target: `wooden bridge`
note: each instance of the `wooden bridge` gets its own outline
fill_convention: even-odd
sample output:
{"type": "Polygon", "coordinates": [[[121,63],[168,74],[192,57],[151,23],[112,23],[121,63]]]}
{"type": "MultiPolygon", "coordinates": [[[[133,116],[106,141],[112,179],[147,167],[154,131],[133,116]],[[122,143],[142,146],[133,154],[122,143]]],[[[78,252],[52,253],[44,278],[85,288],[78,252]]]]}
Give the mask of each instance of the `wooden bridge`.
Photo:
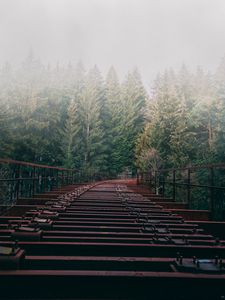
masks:
{"type": "Polygon", "coordinates": [[[48,174],[41,178],[34,173],[29,186],[30,194],[25,197],[22,192],[21,176],[10,178],[11,186],[18,197],[11,206],[4,204],[0,218],[0,299],[181,299],[225,299],[225,223],[209,221],[210,212],[206,210],[198,211],[189,209],[185,203],[175,202],[173,198],[167,198],[152,192],[149,187],[138,185],[136,179],[118,180],[110,180],[82,183],[74,183],[67,170],[62,170],[68,177],[60,187],[52,186],[49,190],[47,182],[48,174]],[[38,182],[47,188],[41,194],[41,188],[36,186],[38,182]]]}

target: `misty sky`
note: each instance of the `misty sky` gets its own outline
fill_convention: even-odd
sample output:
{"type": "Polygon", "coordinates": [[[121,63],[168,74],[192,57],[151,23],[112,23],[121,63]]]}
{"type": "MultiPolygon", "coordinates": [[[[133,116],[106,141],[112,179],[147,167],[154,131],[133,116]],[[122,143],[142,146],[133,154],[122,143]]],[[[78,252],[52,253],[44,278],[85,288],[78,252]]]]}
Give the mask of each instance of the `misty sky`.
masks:
{"type": "Polygon", "coordinates": [[[97,64],[104,74],[112,64],[115,68],[122,77],[126,72],[136,66],[138,67],[146,84],[151,82],[157,73],[169,67],[178,68],[183,62],[193,70],[199,65],[208,70],[215,70],[221,59],[225,54],[225,0],[0,0],[0,64],[6,60],[19,63],[26,57],[31,47],[36,56],[46,63],[53,63],[57,61],[64,63],[82,61],[87,68],[97,64]]]}

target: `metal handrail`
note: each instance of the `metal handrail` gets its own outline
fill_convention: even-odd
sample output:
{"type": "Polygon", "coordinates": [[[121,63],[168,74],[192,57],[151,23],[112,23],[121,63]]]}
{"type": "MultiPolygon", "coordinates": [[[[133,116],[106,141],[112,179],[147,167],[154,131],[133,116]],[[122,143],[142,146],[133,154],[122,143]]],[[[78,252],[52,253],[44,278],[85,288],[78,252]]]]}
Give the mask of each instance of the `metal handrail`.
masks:
{"type": "Polygon", "coordinates": [[[189,170],[187,169],[195,170],[201,168],[201,169],[206,168],[225,168],[225,163],[215,163],[213,164],[197,164],[189,166],[182,167],[176,168],[159,169],[160,172],[166,172],[176,170],[174,171],[183,170],[189,170]]]}
{"type": "Polygon", "coordinates": [[[109,178],[109,175],[103,172],[96,172],[95,170],[73,169],[55,166],[51,166],[40,164],[9,159],[4,159],[0,158],[0,205],[8,206],[10,207],[15,204],[19,198],[32,197],[36,194],[43,193],[47,191],[50,191],[54,188],[58,188],[67,185],[84,182],[89,182],[109,178]]]}
{"type": "Polygon", "coordinates": [[[138,172],[138,183],[148,184],[155,192],[167,197],[168,190],[174,201],[180,201],[187,204],[189,208],[192,208],[194,202],[195,206],[201,202],[208,207],[212,219],[225,219],[225,163],[217,163],[213,164],[201,164],[177,168],[173,168],[153,170],[151,169],[147,172],[138,172]],[[200,189],[198,202],[193,201],[194,191],[196,195],[196,189],[200,189]],[[205,200],[199,198],[204,194],[205,200]],[[197,173],[205,171],[203,173],[197,173]]]}
{"type": "Polygon", "coordinates": [[[11,164],[27,166],[34,167],[49,169],[59,170],[66,171],[74,171],[77,169],[70,169],[56,166],[52,166],[39,164],[27,162],[15,160],[9,159],[1,159],[0,157],[0,163],[7,163],[11,164]]]}
{"type": "Polygon", "coordinates": [[[73,184],[79,181],[79,171],[75,169],[69,169],[61,167],[44,165],[42,164],[33,163],[9,159],[0,159],[0,205],[8,206],[10,207],[15,204],[16,204],[18,199],[24,197],[31,197],[37,193],[43,193],[47,191],[51,191],[54,187],[57,188],[69,184],[73,184]]]}

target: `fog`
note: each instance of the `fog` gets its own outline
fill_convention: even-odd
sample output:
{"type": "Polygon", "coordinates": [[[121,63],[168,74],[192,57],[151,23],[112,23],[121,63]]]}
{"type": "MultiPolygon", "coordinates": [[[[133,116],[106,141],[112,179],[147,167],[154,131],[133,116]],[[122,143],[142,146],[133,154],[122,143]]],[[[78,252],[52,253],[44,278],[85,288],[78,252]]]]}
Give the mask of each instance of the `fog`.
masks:
{"type": "Polygon", "coordinates": [[[6,60],[18,65],[27,55],[32,47],[35,56],[40,58],[44,63],[54,63],[59,62],[63,64],[70,62],[75,63],[81,59],[88,69],[96,63],[104,74],[112,64],[115,67],[121,77],[136,65],[139,69],[145,84],[150,84],[158,72],[170,67],[177,69],[184,63],[193,70],[200,64],[204,69],[214,71],[225,53],[225,0],[220,0],[0,0],[0,64],[3,64],[6,60]]]}

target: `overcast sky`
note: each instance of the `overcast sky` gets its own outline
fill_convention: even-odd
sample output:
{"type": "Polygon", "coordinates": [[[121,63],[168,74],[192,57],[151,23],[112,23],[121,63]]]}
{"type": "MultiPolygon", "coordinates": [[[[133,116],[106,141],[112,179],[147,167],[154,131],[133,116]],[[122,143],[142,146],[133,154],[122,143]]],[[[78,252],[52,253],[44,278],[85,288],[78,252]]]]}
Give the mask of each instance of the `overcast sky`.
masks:
{"type": "Polygon", "coordinates": [[[169,67],[178,68],[183,62],[193,70],[199,65],[208,70],[214,70],[225,53],[225,0],[0,0],[0,64],[7,60],[16,63],[20,62],[24,59],[31,48],[36,56],[41,58],[46,63],[59,61],[63,63],[70,61],[74,63],[81,59],[87,68],[96,63],[104,74],[110,66],[114,65],[120,75],[124,74],[135,66],[139,68],[145,83],[150,83],[157,73],[169,67]]]}

